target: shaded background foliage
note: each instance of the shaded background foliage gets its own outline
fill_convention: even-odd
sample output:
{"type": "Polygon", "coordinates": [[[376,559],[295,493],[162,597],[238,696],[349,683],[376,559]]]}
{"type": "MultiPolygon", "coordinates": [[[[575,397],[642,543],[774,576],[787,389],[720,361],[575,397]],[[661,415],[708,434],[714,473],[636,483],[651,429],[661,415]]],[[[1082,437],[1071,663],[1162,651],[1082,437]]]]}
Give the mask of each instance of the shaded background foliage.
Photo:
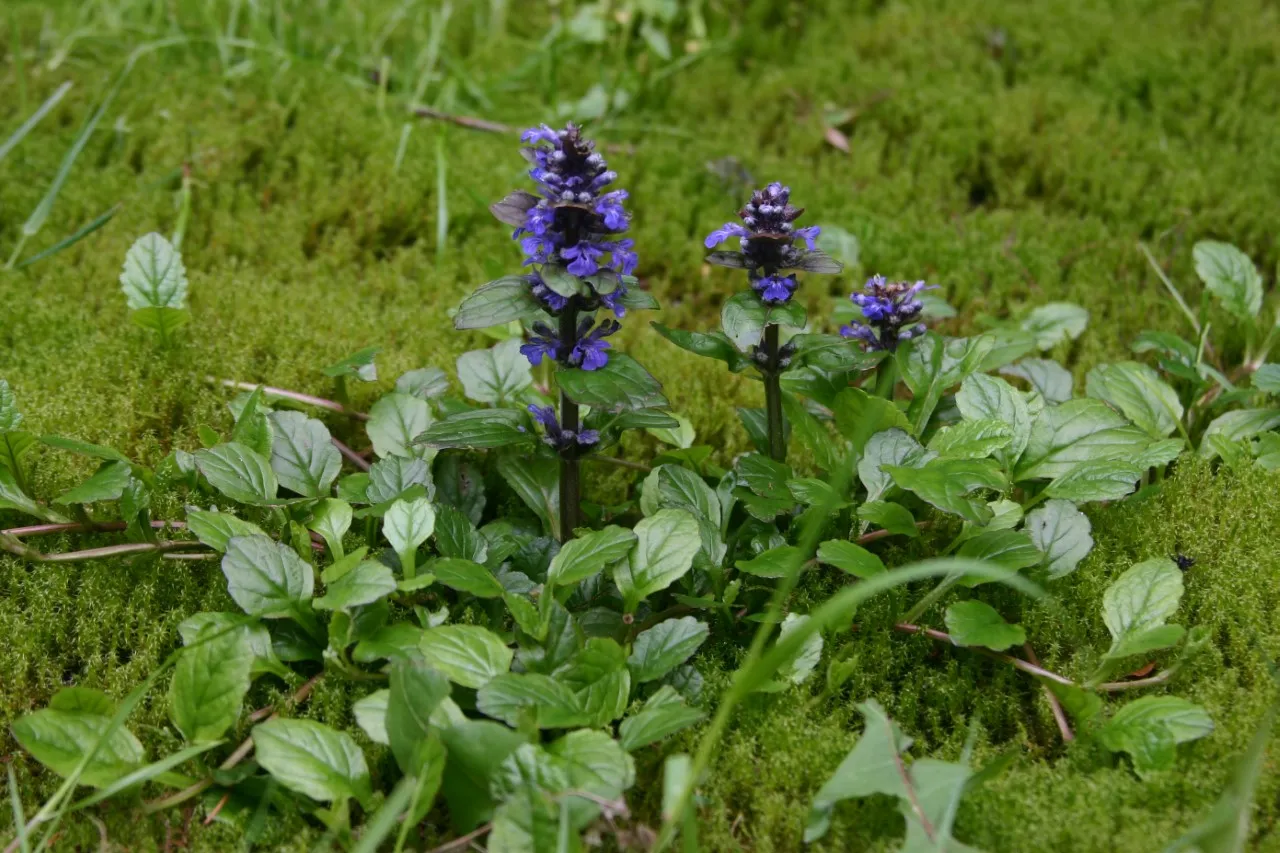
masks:
{"type": "MultiPolygon", "coordinates": [[[[733,173],[788,181],[810,209],[805,221],[842,226],[861,240],[861,262],[837,279],[807,278],[801,294],[815,317],[870,272],[935,281],[961,313],[943,328],[966,332],[1048,301],[1071,300],[1091,310],[1089,330],[1057,353],[1077,374],[1125,355],[1136,332],[1181,322],[1134,243],[1144,239],[1180,285],[1196,295],[1189,246],[1205,237],[1234,241],[1256,261],[1271,292],[1280,248],[1274,190],[1280,183],[1273,119],[1280,107],[1280,11],[1267,2],[787,3],[702,4],[709,30],[700,55],[667,66],[635,39],[539,47],[558,11],[542,4],[504,4],[455,2],[422,101],[439,109],[519,126],[591,110],[590,85],[631,93],[626,106],[592,125],[631,194],[641,275],[673,327],[708,328],[739,280],[702,264],[701,237],[743,198],[733,173]],[[825,138],[828,120],[838,121],[847,153],[825,138]]],[[[401,371],[431,363],[445,368],[481,338],[448,333],[447,311],[476,284],[509,270],[518,255],[484,207],[522,179],[510,137],[406,117],[441,6],[429,3],[279,4],[284,17],[248,4],[119,2],[14,4],[0,23],[0,125],[6,135],[65,79],[73,90],[0,167],[0,256],[8,258],[23,222],[133,46],[180,32],[191,40],[140,59],[78,161],[44,231],[27,244],[24,258],[118,204],[109,225],[61,254],[0,279],[0,365],[33,428],[113,445],[153,465],[174,446],[195,447],[198,424],[228,425],[224,393],[201,383],[207,373],[321,393],[331,388],[316,369],[368,343],[381,345],[379,390],[401,371]],[[161,355],[147,332],[130,326],[115,282],[125,251],[139,233],[174,228],[182,164],[189,163],[195,192],[183,247],[195,320],[185,346],[161,355]],[[237,7],[237,43],[216,41],[237,7]]],[[[1211,801],[1265,705],[1263,653],[1280,654],[1277,476],[1221,474],[1184,462],[1161,496],[1091,512],[1098,546],[1048,609],[1025,608],[1022,619],[1046,664],[1070,675],[1086,671],[1101,645],[1100,590],[1131,562],[1180,550],[1199,560],[1188,575],[1184,622],[1212,627],[1215,649],[1182,678],[1181,693],[1209,708],[1218,731],[1179,754],[1179,770],[1144,783],[1100,751],[1063,748],[1035,684],[982,660],[876,630],[895,612],[892,598],[859,614],[858,673],[834,698],[798,691],[754,701],[735,728],[704,796],[709,848],[795,849],[810,797],[857,737],[856,701],[875,695],[925,751],[955,757],[973,714],[983,722],[982,758],[1015,746],[1025,757],[961,809],[959,835],[991,850],[1151,849],[1173,838],[1211,801]]],[[[33,566],[5,557],[0,562],[0,727],[72,682],[123,694],[174,647],[183,616],[228,604],[216,564],[33,566]]],[[[670,400],[727,459],[747,446],[733,408],[760,404],[757,385],[673,348],[632,322],[619,342],[666,382],[670,400]]],[[[838,808],[830,849],[880,845],[900,820],[887,801],[838,808]]],[[[103,813],[113,842],[141,849],[183,832],[178,814],[142,819],[120,808],[103,813]]],[[[88,462],[42,451],[33,487],[45,495],[88,474],[88,462]]],[[[1259,792],[1258,849],[1278,849],[1275,772],[1259,792]]],[[[323,685],[303,713],[344,725],[344,686],[323,685]]],[[[50,779],[6,740],[28,800],[50,791],[50,779]]],[[[655,752],[633,796],[644,816],[657,812],[655,752]]],[[[219,850],[229,838],[217,827],[193,832],[196,845],[219,850]]],[[[165,739],[160,706],[138,730],[155,745],[165,739]]],[[[696,37],[683,17],[672,25],[675,54],[696,37]]],[[[704,659],[731,669],[735,649],[721,646],[704,659]]],[[[817,601],[831,590],[814,580],[802,592],[817,601]]],[[[649,439],[629,438],[629,453],[643,458],[649,439]]],[[[272,843],[307,843],[282,826],[272,843]]],[[[358,407],[377,396],[369,387],[353,389],[358,407]]],[[[595,471],[597,494],[609,494],[610,476],[595,471]]],[[[78,821],[69,830],[94,840],[96,829],[78,821]]]]}

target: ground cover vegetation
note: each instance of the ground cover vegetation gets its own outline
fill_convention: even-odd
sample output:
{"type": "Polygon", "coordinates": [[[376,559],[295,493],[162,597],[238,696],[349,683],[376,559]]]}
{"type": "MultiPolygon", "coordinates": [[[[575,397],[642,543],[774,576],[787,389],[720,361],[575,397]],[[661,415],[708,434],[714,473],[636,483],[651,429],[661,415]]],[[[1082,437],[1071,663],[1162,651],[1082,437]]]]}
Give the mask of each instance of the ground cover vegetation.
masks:
{"type": "Polygon", "coordinates": [[[6,726],[7,850],[116,845],[126,849],[668,849],[1269,849],[1276,845],[1273,733],[1280,567],[1271,534],[1280,518],[1280,375],[1269,181],[1280,169],[1265,126],[1277,79],[1275,11],[1263,5],[1042,6],[661,3],[297,5],[116,3],[16,7],[7,19],[0,201],[6,357],[0,377],[1,720],[6,726]]]}

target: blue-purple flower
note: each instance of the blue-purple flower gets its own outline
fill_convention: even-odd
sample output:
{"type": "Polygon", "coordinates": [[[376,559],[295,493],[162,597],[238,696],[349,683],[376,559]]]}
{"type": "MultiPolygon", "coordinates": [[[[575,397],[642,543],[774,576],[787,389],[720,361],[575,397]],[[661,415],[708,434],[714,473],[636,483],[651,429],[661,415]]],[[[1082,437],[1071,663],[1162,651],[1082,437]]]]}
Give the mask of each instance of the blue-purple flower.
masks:
{"type": "Polygon", "coordinates": [[[543,441],[559,452],[575,451],[591,447],[597,444],[600,438],[598,431],[590,429],[580,429],[576,432],[562,428],[553,408],[549,406],[539,406],[531,404],[527,407],[531,416],[544,430],[543,441]]]}
{"type": "Polygon", "coordinates": [[[797,286],[795,276],[777,275],[780,271],[793,269],[817,272],[839,272],[842,266],[815,247],[820,230],[818,226],[796,228],[794,223],[805,211],[790,204],[790,188],[776,181],[763,189],[755,191],[750,201],[738,212],[743,224],[728,223],[710,233],[705,240],[705,247],[713,248],[734,237],[740,238],[741,252],[723,251],[713,253],[708,260],[721,265],[747,269],[753,287],[767,304],[780,304],[789,301],[797,286]]]}
{"type": "Polygon", "coordinates": [[[862,341],[866,349],[894,351],[901,341],[908,340],[924,334],[926,326],[919,321],[924,307],[919,295],[924,289],[933,289],[923,281],[909,282],[889,282],[883,276],[877,275],[867,281],[863,293],[853,293],[850,298],[860,309],[866,322],[858,322],[842,327],[840,335],[862,341]]]}
{"type": "MultiPolygon", "coordinates": [[[[560,264],[572,275],[585,279],[611,273],[617,285],[599,294],[591,281],[575,308],[593,310],[602,303],[620,317],[625,313],[620,302],[627,292],[622,277],[632,274],[638,261],[631,240],[616,238],[629,227],[630,216],[623,204],[628,197],[626,190],[608,189],[618,176],[594,149],[594,142],[583,138],[578,127],[570,123],[559,131],[544,125],[524,131],[521,138],[527,145],[523,152],[532,165],[529,175],[537,184],[542,197],[518,190],[490,208],[499,219],[514,226],[513,238],[518,241],[525,256],[525,265],[560,264]]],[[[552,314],[565,310],[570,300],[535,285],[533,293],[552,314]]]]}
{"type": "Polygon", "coordinates": [[[580,321],[576,330],[575,341],[571,344],[562,340],[555,330],[543,323],[534,323],[527,340],[519,349],[534,366],[538,366],[545,357],[566,366],[591,371],[604,367],[608,361],[607,351],[612,348],[606,338],[620,330],[620,324],[611,319],[606,319],[593,329],[594,318],[588,315],[580,321]]]}

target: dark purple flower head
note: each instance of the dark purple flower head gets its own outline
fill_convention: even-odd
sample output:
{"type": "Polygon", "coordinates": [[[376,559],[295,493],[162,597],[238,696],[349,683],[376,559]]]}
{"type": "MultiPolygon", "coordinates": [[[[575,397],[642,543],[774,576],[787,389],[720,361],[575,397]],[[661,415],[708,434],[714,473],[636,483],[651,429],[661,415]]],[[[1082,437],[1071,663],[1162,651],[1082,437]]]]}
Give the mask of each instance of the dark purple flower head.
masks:
{"type": "MultiPolygon", "coordinates": [[[[525,253],[525,265],[560,264],[576,277],[588,278],[610,270],[616,278],[633,273],[637,260],[632,241],[615,238],[629,227],[630,217],[624,205],[629,194],[624,190],[607,190],[617,176],[576,125],[569,124],[559,131],[544,125],[525,131],[521,138],[527,145],[523,152],[532,165],[528,175],[537,183],[541,197],[522,192],[513,193],[491,208],[500,220],[516,226],[513,235],[525,253]]],[[[567,300],[557,306],[544,299],[545,306],[555,314],[566,307],[567,300]]],[[[590,309],[599,304],[588,297],[580,308],[590,309]]]]}
{"type": "Polygon", "coordinates": [[[557,313],[565,308],[568,303],[568,299],[548,287],[538,273],[534,272],[524,277],[530,284],[532,295],[551,313],[557,313]]]}
{"type": "Polygon", "coordinates": [[[728,223],[712,232],[705,240],[706,247],[710,249],[734,237],[740,238],[741,252],[715,252],[708,258],[712,263],[747,269],[753,287],[766,304],[781,304],[789,301],[797,285],[795,276],[778,275],[783,270],[800,270],[819,272],[838,272],[841,266],[815,247],[820,230],[818,226],[796,228],[794,223],[805,211],[790,204],[790,189],[781,183],[774,182],[752,194],[751,200],[738,212],[743,223],[728,223]]]}
{"type": "Polygon", "coordinates": [[[840,329],[842,336],[861,340],[867,350],[895,350],[900,342],[923,335],[926,327],[919,319],[923,310],[923,304],[918,297],[923,290],[932,288],[923,281],[909,282],[888,282],[883,276],[877,275],[867,281],[863,293],[853,293],[850,298],[861,310],[866,322],[856,322],[840,329]]]}
{"type": "Polygon", "coordinates": [[[560,453],[570,449],[575,451],[583,450],[599,443],[599,431],[588,429],[581,429],[576,432],[562,429],[554,409],[548,405],[544,407],[531,404],[527,407],[530,414],[537,423],[542,426],[544,433],[543,441],[560,453]]]}

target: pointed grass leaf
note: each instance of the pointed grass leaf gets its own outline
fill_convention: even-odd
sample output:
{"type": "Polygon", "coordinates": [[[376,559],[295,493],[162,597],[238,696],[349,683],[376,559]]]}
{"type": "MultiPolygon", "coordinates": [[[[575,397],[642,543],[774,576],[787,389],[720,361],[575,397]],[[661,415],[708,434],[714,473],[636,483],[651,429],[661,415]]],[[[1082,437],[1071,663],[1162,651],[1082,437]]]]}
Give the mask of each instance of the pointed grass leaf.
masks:
{"type": "Polygon", "coordinates": [[[351,736],[314,721],[299,719],[274,719],[256,726],[252,733],[257,761],[273,778],[287,789],[323,802],[340,802],[352,797],[367,807],[372,795],[372,786],[369,771],[362,751],[351,736]]]}

